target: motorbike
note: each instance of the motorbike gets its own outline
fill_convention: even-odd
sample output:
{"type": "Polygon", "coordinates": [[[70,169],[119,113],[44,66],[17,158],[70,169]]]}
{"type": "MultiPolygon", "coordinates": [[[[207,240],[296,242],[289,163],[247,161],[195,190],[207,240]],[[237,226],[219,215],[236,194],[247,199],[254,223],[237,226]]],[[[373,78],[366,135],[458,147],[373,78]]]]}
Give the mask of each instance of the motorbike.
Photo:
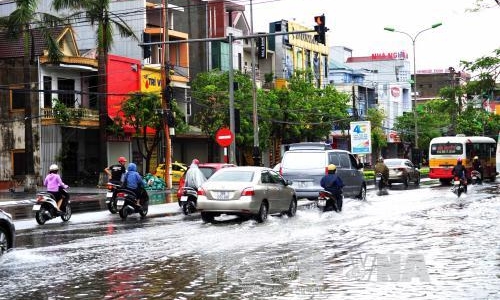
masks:
{"type": "Polygon", "coordinates": [[[377,193],[377,195],[381,196],[382,195],[388,195],[388,192],[385,180],[383,180],[383,177],[382,173],[377,173],[376,176],[376,186],[378,190],[377,193]]]}
{"type": "Polygon", "coordinates": [[[140,200],[139,205],[137,203],[137,196],[134,191],[125,188],[121,188],[116,191],[116,207],[120,217],[124,220],[130,215],[134,213],[139,213],[141,217],[145,217],[147,215],[148,211],[149,197],[146,192],[144,192],[145,198],[140,200]]]}
{"type": "Polygon", "coordinates": [[[319,192],[319,196],[317,201],[317,205],[319,208],[323,210],[323,212],[330,211],[340,212],[342,210],[343,200],[343,195],[341,194],[334,194],[328,191],[324,190],[319,192]]]}
{"type": "Polygon", "coordinates": [[[197,196],[197,192],[194,188],[188,187],[184,187],[183,189],[183,193],[179,201],[179,205],[180,205],[184,214],[184,215],[188,215],[192,213],[196,212],[197,196]]]}
{"type": "Polygon", "coordinates": [[[115,193],[117,189],[121,187],[121,185],[116,183],[108,182],[107,185],[106,201],[106,205],[108,209],[112,214],[117,214],[118,210],[116,206],[116,200],[115,193]]]}
{"type": "Polygon", "coordinates": [[[481,173],[477,170],[472,170],[471,173],[471,184],[482,184],[482,182],[481,173]]]}
{"type": "Polygon", "coordinates": [[[37,196],[34,204],[32,210],[35,211],[35,218],[38,224],[43,225],[47,221],[54,218],[60,216],[63,222],[67,222],[71,218],[72,212],[70,204],[70,196],[65,189],[59,188],[63,196],[63,200],[60,208],[61,212],[59,214],[57,208],[57,201],[51,193],[47,192],[41,192],[37,193],[37,196]]]}
{"type": "Polygon", "coordinates": [[[460,197],[462,193],[463,193],[467,190],[465,190],[465,185],[462,179],[457,176],[455,176],[453,181],[452,192],[456,194],[458,198],[459,197],[460,197]]]}

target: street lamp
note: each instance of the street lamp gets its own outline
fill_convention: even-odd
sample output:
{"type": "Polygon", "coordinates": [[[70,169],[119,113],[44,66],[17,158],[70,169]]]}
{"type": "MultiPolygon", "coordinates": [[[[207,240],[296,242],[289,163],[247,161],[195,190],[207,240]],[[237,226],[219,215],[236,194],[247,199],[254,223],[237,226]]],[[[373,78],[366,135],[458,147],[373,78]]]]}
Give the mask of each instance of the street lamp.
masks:
{"type": "MultiPolygon", "coordinates": [[[[417,113],[416,109],[417,105],[417,75],[416,70],[415,47],[415,43],[418,36],[423,32],[432,29],[436,28],[442,25],[440,21],[439,23],[434,24],[430,27],[422,30],[417,33],[413,36],[405,32],[396,30],[390,27],[385,27],[384,30],[392,32],[396,32],[401,33],[407,36],[412,40],[413,58],[413,70],[414,76],[413,80],[414,88],[413,87],[414,104],[413,110],[414,116],[414,124],[415,144],[415,148],[418,149],[418,136],[417,113]]],[[[416,159],[418,159],[418,164],[420,164],[420,156],[416,159]]]]}

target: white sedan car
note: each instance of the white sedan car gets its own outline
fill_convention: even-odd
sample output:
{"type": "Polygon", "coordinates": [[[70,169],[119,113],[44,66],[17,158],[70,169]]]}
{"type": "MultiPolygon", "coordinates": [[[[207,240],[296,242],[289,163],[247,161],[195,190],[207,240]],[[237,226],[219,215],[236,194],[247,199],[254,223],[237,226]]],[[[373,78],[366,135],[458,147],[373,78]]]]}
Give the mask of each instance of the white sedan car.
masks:
{"type": "Polygon", "coordinates": [[[269,168],[252,166],[239,166],[235,167],[222,169],[217,172],[204,183],[198,190],[197,209],[200,211],[203,222],[212,222],[216,216],[223,214],[243,216],[252,216],[259,222],[264,222],[267,218],[268,214],[287,214],[290,218],[295,215],[297,207],[297,202],[295,190],[290,186],[291,182],[287,181],[277,172],[269,168]]]}

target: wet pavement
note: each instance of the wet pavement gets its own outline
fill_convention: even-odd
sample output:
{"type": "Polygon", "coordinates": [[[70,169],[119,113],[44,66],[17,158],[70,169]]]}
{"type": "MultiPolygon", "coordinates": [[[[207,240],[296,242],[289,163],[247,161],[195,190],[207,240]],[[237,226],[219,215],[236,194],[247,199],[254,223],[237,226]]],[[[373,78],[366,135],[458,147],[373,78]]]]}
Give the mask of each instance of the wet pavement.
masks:
{"type": "Polygon", "coordinates": [[[67,224],[54,219],[39,227],[33,220],[18,220],[18,247],[3,257],[0,266],[0,299],[357,299],[500,299],[500,255],[498,242],[500,238],[500,197],[498,183],[488,183],[482,186],[472,186],[466,195],[458,198],[446,186],[426,185],[405,189],[394,187],[387,196],[376,196],[374,190],[370,190],[366,201],[346,199],[342,213],[321,213],[313,206],[301,206],[295,217],[269,217],[266,223],[259,224],[252,220],[220,218],[213,224],[204,224],[197,215],[166,214],[180,210],[175,203],[153,205],[146,219],[135,216],[124,221],[106,211],[75,214],[67,224]]]}

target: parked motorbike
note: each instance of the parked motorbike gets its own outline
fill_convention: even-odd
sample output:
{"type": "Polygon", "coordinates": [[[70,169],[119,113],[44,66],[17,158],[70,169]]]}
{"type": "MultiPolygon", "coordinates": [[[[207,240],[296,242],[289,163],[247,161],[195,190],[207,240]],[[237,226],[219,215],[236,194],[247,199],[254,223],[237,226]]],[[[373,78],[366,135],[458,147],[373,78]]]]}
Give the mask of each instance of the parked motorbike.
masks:
{"type": "Polygon", "coordinates": [[[120,217],[124,220],[130,215],[134,213],[139,213],[141,217],[145,217],[147,215],[148,211],[149,198],[146,192],[144,192],[146,198],[140,200],[139,205],[137,203],[137,197],[134,191],[127,189],[121,188],[116,191],[116,207],[120,217]]]}
{"type": "Polygon", "coordinates": [[[383,180],[383,176],[382,173],[377,173],[376,176],[376,186],[378,190],[377,193],[377,195],[381,196],[382,195],[388,195],[387,185],[386,184],[385,180],[383,180]]]}
{"type": "Polygon", "coordinates": [[[472,170],[471,173],[471,184],[482,184],[482,180],[480,172],[477,170],[472,170]]]}
{"type": "Polygon", "coordinates": [[[189,187],[184,187],[183,190],[183,194],[181,197],[179,201],[179,205],[180,205],[184,214],[184,215],[188,215],[192,213],[196,212],[197,202],[197,193],[196,189],[189,187]]]}
{"type": "Polygon", "coordinates": [[[116,206],[116,197],[115,192],[122,186],[119,184],[113,183],[108,181],[107,186],[106,201],[106,205],[108,209],[112,214],[117,214],[118,210],[116,206]]]}
{"type": "Polygon", "coordinates": [[[452,192],[456,194],[458,198],[459,197],[460,197],[462,193],[463,193],[466,191],[465,186],[465,184],[462,179],[457,176],[455,176],[453,181],[452,192]]]}
{"type": "Polygon", "coordinates": [[[59,188],[63,196],[63,200],[60,208],[61,212],[58,214],[57,207],[57,201],[51,193],[47,192],[41,192],[37,193],[37,197],[33,206],[32,210],[35,211],[35,218],[38,224],[43,225],[47,221],[54,218],[60,216],[63,222],[67,222],[71,218],[72,212],[70,204],[70,197],[65,189],[59,188]]]}
{"type": "Polygon", "coordinates": [[[341,194],[333,194],[328,191],[324,190],[319,192],[319,196],[318,198],[317,205],[323,212],[330,211],[340,212],[342,210],[343,200],[343,195],[341,194]]]}

